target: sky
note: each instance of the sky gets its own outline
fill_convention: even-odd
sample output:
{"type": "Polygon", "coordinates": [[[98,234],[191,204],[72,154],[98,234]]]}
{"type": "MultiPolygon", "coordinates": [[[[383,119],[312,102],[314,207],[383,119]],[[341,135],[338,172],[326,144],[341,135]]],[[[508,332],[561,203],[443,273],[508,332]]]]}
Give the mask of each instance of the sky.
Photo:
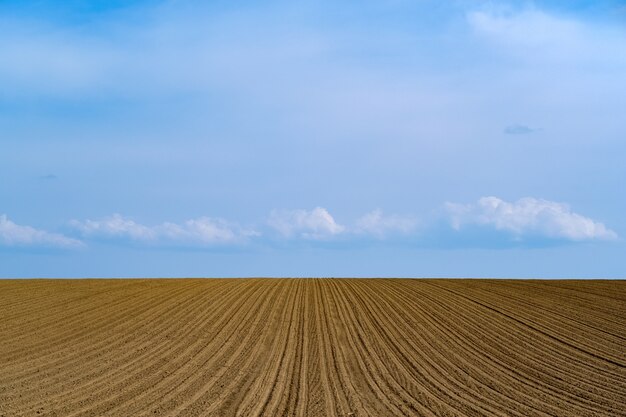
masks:
{"type": "Polygon", "coordinates": [[[405,0],[373,1],[100,1],[0,0],[0,277],[219,277],[264,276],[626,278],[626,7],[622,0],[513,2],[405,0]]]}

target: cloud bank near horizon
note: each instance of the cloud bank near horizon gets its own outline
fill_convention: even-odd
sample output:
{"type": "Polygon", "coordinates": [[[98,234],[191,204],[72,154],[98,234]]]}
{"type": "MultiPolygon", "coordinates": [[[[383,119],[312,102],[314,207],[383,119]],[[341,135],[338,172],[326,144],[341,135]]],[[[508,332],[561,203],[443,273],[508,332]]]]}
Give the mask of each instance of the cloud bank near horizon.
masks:
{"type": "Polygon", "coordinates": [[[69,225],[75,238],[15,224],[4,215],[0,216],[0,242],[3,246],[80,248],[90,241],[106,241],[121,244],[127,243],[148,247],[229,247],[274,241],[345,242],[364,240],[391,241],[398,239],[416,247],[430,246],[433,239],[441,244],[443,238],[452,247],[460,245],[480,246],[481,239],[490,239],[494,233],[512,237],[505,247],[511,244],[544,241],[571,243],[618,240],[618,234],[600,222],[572,211],[567,204],[527,197],[511,203],[489,195],[469,204],[446,203],[438,216],[440,220],[424,221],[414,216],[386,215],[379,209],[373,210],[347,224],[339,223],[326,208],[286,210],[272,210],[265,223],[255,227],[243,227],[238,223],[219,218],[201,217],[179,223],[169,222],[149,226],[118,214],[95,220],[70,220],[69,225]],[[483,230],[491,236],[483,237],[477,231],[483,230]]]}

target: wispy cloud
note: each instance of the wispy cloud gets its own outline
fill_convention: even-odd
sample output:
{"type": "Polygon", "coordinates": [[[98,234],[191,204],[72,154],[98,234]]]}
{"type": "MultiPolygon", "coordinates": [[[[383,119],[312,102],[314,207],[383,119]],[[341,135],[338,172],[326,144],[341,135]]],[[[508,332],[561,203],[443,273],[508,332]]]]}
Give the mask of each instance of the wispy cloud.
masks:
{"type": "Polygon", "coordinates": [[[182,6],[171,4],[162,4],[157,7],[132,5],[125,11],[113,14],[103,14],[94,24],[95,29],[64,24],[53,20],[4,17],[0,29],[0,84],[16,96],[93,97],[151,98],[184,93],[200,94],[230,88],[234,92],[257,90],[267,92],[266,83],[258,83],[258,76],[270,79],[272,74],[282,69],[283,82],[293,82],[306,67],[305,62],[324,54],[328,46],[321,35],[311,33],[277,14],[290,13],[282,9],[267,14],[266,6],[241,7],[236,13],[215,10],[210,6],[199,4],[182,6]],[[272,31],[259,29],[272,26],[272,31]]]}
{"type": "Polygon", "coordinates": [[[152,226],[147,226],[118,214],[98,220],[70,221],[71,226],[86,238],[105,240],[109,239],[124,240],[148,245],[203,246],[242,244],[246,242],[252,237],[260,235],[256,231],[243,228],[237,224],[222,219],[205,217],[188,220],[180,224],[167,222],[152,226]]]}
{"type": "Polygon", "coordinates": [[[515,202],[508,202],[492,196],[480,198],[476,203],[468,204],[462,204],[446,203],[445,208],[452,228],[460,233],[467,227],[473,227],[477,226],[511,234],[517,240],[523,240],[529,238],[541,238],[574,241],[605,240],[616,240],[618,235],[600,222],[571,211],[570,207],[566,204],[546,200],[531,198],[523,198],[515,202]]]}
{"type": "Polygon", "coordinates": [[[475,33],[494,45],[498,45],[506,52],[529,61],[536,61],[570,63],[574,61],[585,63],[593,62],[594,65],[626,63],[626,59],[618,52],[626,52],[623,31],[609,26],[595,25],[591,22],[550,13],[535,7],[525,7],[521,9],[501,7],[490,7],[467,13],[467,21],[475,33]]]}
{"type": "Polygon", "coordinates": [[[574,20],[557,17],[535,8],[527,8],[520,10],[515,10],[505,7],[493,7],[467,13],[468,22],[475,31],[485,36],[491,37],[495,41],[507,44],[515,44],[519,46],[554,46],[580,37],[583,30],[583,25],[574,20]]]}
{"type": "Polygon", "coordinates": [[[268,221],[268,225],[276,231],[283,237],[288,238],[301,238],[319,240],[327,239],[340,234],[346,231],[345,226],[339,225],[325,208],[317,207],[312,210],[296,209],[298,210],[273,210],[270,214],[268,221]]]}
{"type": "Polygon", "coordinates": [[[379,208],[357,219],[355,227],[353,231],[357,234],[362,235],[370,235],[380,239],[395,235],[408,235],[415,231],[418,221],[413,217],[394,215],[385,215],[379,208]]]}
{"type": "Polygon", "coordinates": [[[74,239],[57,233],[53,233],[31,227],[31,226],[17,224],[8,219],[4,214],[0,216],[0,246],[22,248],[55,248],[68,249],[79,248],[85,245],[80,240],[74,239]]]}

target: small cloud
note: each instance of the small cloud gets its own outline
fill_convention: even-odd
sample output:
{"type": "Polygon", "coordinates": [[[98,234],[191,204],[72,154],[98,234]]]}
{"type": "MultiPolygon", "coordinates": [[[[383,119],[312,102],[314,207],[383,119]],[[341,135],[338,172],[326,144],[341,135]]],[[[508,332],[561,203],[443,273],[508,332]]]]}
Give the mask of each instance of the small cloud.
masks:
{"type": "Polygon", "coordinates": [[[58,176],[54,174],[48,174],[40,176],[40,179],[45,180],[54,180],[58,179],[58,176]]]}
{"type": "Polygon", "coordinates": [[[188,220],[180,224],[168,222],[153,226],[146,226],[124,217],[118,213],[99,220],[90,220],[80,221],[74,220],[69,224],[87,238],[125,240],[152,245],[183,245],[200,246],[230,244],[244,243],[250,238],[260,234],[252,230],[247,230],[234,223],[222,219],[205,217],[188,220]]]}
{"type": "Polygon", "coordinates": [[[505,128],[504,131],[505,134],[516,135],[521,135],[530,134],[538,131],[541,129],[533,128],[523,125],[510,125],[505,128]]]}
{"type": "Polygon", "coordinates": [[[0,246],[23,248],[56,248],[69,249],[81,247],[85,245],[79,240],[67,237],[61,234],[52,233],[34,228],[30,226],[19,225],[8,219],[6,215],[0,215],[0,246]]]}
{"type": "Polygon", "coordinates": [[[378,209],[366,214],[357,220],[354,232],[358,234],[362,234],[371,235],[381,239],[393,234],[408,234],[415,230],[417,223],[416,219],[409,217],[405,217],[394,215],[385,216],[381,210],[378,209]]]}
{"type": "Polygon", "coordinates": [[[572,241],[576,242],[594,240],[614,240],[618,237],[616,233],[599,222],[571,211],[568,205],[546,200],[531,198],[524,198],[512,203],[504,201],[496,197],[484,197],[472,204],[459,204],[447,203],[445,206],[452,228],[459,232],[468,226],[473,227],[477,226],[511,234],[516,241],[541,238],[546,239],[572,241]]]}
{"type": "Polygon", "coordinates": [[[276,230],[279,234],[286,238],[299,237],[307,239],[326,239],[342,233],[347,229],[343,226],[338,224],[325,208],[317,207],[309,211],[301,209],[297,210],[273,210],[270,215],[268,222],[269,226],[276,230]]]}

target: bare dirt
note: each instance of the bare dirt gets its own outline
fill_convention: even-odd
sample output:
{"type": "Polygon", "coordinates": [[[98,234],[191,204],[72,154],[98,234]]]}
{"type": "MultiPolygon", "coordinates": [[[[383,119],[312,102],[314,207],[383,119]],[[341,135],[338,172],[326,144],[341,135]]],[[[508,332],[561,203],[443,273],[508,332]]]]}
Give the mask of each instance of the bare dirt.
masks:
{"type": "Polygon", "coordinates": [[[407,280],[391,279],[221,279],[144,280],[0,280],[0,416],[359,416],[626,416],[626,281],[407,280]]]}

